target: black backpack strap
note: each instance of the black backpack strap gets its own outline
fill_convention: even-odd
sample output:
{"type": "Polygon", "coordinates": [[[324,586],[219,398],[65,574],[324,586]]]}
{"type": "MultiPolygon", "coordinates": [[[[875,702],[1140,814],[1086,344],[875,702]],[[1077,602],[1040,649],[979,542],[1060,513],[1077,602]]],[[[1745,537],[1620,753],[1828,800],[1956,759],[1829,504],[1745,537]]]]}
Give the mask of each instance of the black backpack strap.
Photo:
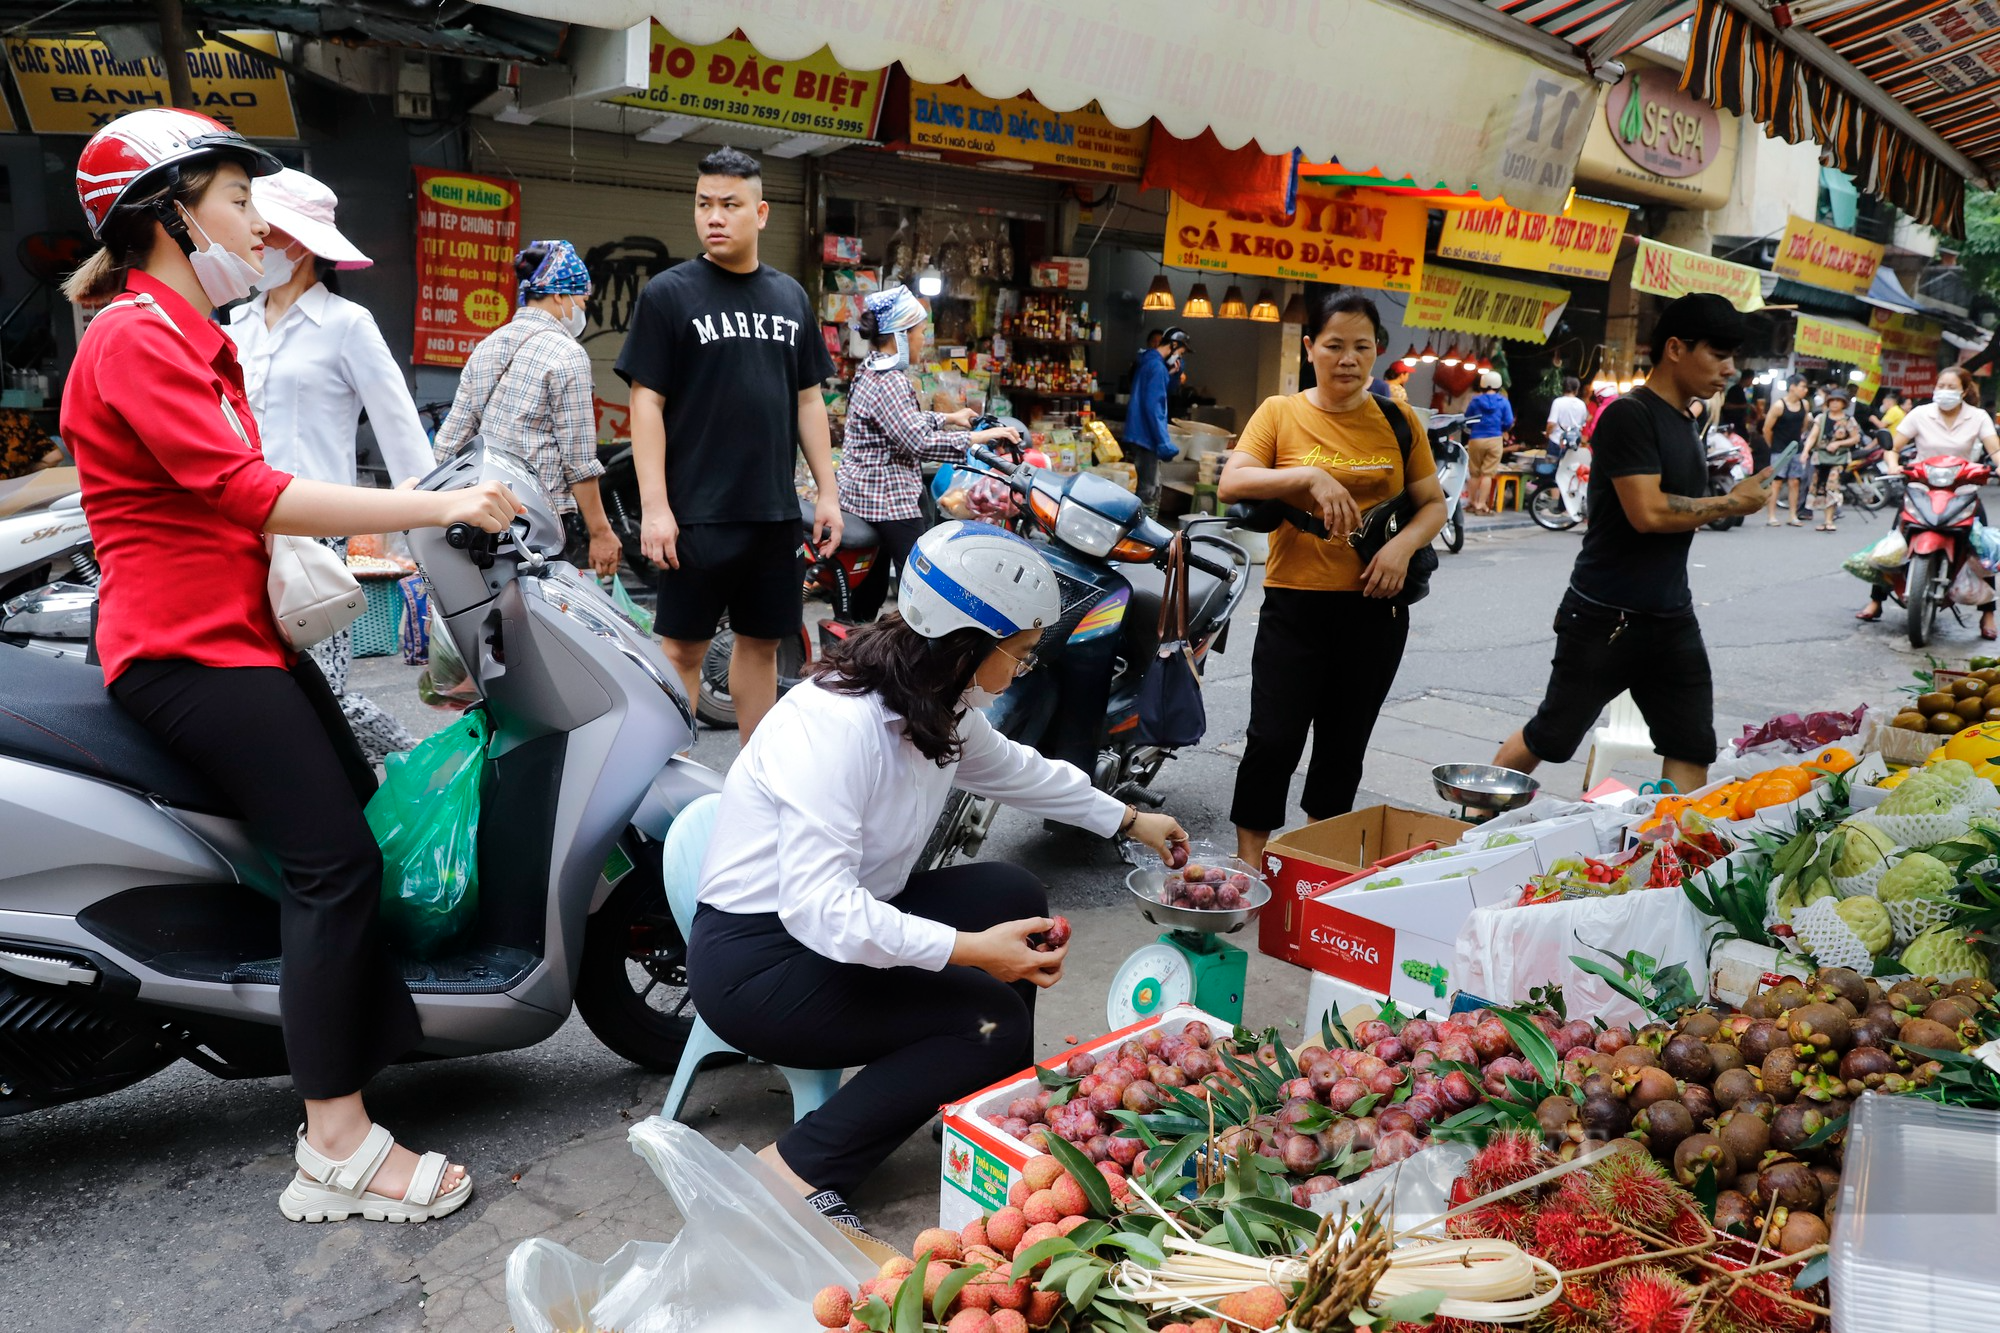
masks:
{"type": "Polygon", "coordinates": [[[1369,396],[1386,419],[1396,437],[1406,473],[1413,444],[1413,440],[1407,416],[1401,411],[1400,406],[1390,398],[1370,392],[1369,396]]]}

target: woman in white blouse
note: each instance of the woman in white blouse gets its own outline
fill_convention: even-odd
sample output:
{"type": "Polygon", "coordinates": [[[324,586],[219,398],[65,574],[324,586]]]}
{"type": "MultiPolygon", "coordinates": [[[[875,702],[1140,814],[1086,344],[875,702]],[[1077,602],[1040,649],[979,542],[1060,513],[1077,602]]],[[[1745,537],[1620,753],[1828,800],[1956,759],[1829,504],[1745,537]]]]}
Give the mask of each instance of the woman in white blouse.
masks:
{"type": "Polygon", "coordinates": [[[1038,951],[1030,941],[1051,928],[1044,886],[1017,865],[979,862],[914,874],[910,872],[953,786],[1104,835],[1136,838],[1166,858],[1186,834],[1170,815],[1142,813],[1093,788],[1089,775],[998,735],[978,709],[1032,667],[1034,644],[1062,615],[1054,572],[1031,544],[989,525],[949,522],[923,535],[906,566],[898,613],[857,630],[768,715],[729,772],[703,875],[688,951],[690,996],[709,1026],[744,1053],[779,1066],[862,1070],[761,1155],[830,1218],[856,1220],[844,1197],[941,1106],[1031,1064],[1035,992],[1060,980],[1067,946],[1038,951]]]}
{"type": "MultiPolygon", "coordinates": [[[[254,204],[270,225],[261,293],[234,310],[225,330],[236,345],[267,461],[274,467],[311,480],[352,486],[357,477],[356,431],[365,407],[392,484],[427,474],[433,466],[429,444],[400,370],[368,310],[329,291],[323,278],[332,270],[366,268],[373,262],[335,228],[336,196],[327,186],[301,171],[286,169],[252,181],[254,204]]],[[[345,688],[352,655],[351,631],[343,630],[309,650],[337,699],[368,760],[377,764],[387,753],[411,748],[415,738],[377,704],[345,688]]],[[[343,557],[346,539],[325,539],[343,557]]]]}

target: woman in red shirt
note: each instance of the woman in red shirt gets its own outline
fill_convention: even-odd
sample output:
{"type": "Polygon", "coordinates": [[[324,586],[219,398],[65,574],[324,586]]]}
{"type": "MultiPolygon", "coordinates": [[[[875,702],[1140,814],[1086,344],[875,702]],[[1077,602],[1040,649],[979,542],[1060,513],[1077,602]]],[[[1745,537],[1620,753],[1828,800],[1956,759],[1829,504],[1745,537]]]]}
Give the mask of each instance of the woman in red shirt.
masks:
{"type": "Polygon", "coordinates": [[[422,1037],[414,1004],[377,928],[382,859],[362,813],[375,782],[311,657],[289,652],[269,611],[265,533],[326,537],[464,522],[501,532],[521,507],[498,483],[449,493],[383,491],[297,479],[264,463],[233,347],[212,319],[216,306],[249,296],[258,277],[266,227],[251,201],[250,178],[279,170],[278,161],[218,122],[189,111],[151,108],[116,119],[85,146],[78,166],[78,195],[101,248],[64,285],[68,300],[100,309],[83,336],[62,396],[61,431],[75,457],[102,573],[97,644],[110,693],[169,749],[220,788],[282,871],[280,1018],[290,1070],[307,1112],[294,1152],[301,1169],[280,1197],[281,1211],[294,1220],[337,1220],[357,1212],[374,1220],[419,1221],[452,1212],[471,1195],[471,1181],[438,1152],[417,1157],[368,1119],[360,1089],[422,1037]]]}

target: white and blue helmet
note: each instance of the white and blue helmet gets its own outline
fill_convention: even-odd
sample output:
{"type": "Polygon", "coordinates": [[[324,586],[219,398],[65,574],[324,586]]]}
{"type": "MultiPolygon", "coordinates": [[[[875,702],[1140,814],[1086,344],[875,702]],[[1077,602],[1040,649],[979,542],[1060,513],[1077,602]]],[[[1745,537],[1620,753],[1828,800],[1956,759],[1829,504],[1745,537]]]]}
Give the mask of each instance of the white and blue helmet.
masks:
{"type": "Polygon", "coordinates": [[[1040,552],[1026,540],[993,525],[952,520],[929,530],[919,540],[905,567],[898,598],[902,618],[921,636],[935,640],[962,628],[977,628],[999,639],[1027,630],[1051,628],[1061,617],[1062,605],[1055,573],[1040,552]]]}

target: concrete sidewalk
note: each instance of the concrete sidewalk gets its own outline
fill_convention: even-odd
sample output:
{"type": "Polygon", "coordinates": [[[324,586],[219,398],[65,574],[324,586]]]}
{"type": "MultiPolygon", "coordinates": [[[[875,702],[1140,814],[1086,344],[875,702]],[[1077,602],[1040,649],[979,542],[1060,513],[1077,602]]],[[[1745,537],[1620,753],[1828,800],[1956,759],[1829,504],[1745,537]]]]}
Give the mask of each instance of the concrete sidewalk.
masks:
{"type": "MultiPolygon", "coordinates": [[[[595,1261],[605,1260],[629,1239],[669,1240],[680,1230],[680,1218],[663,1188],[625,1140],[631,1123],[657,1112],[669,1080],[663,1076],[645,1081],[642,1100],[624,1108],[605,1107],[602,1128],[540,1159],[514,1180],[482,1180],[468,1222],[454,1223],[440,1243],[408,1264],[424,1293],[422,1328],[450,1333],[490,1333],[510,1326],[504,1305],[507,1256],[528,1236],[548,1237],[595,1261]]],[[[1106,1032],[1105,1002],[1110,979],[1126,955],[1160,935],[1133,907],[1070,909],[1075,935],[1064,980],[1043,994],[1037,1013],[1037,1058],[1106,1032]]],[[[744,1064],[711,1069],[696,1080],[680,1117],[726,1151],[741,1142],[756,1150],[771,1142],[790,1121],[790,1099],[783,1077],[767,1065],[744,1064]]],[[[938,1218],[940,1149],[926,1129],[911,1138],[852,1200],[872,1234],[903,1246],[938,1218]]],[[[1308,973],[1256,952],[1253,925],[1231,940],[1250,952],[1245,1022],[1254,1029],[1277,1025],[1288,1041],[1299,1041],[1308,973]]]]}

